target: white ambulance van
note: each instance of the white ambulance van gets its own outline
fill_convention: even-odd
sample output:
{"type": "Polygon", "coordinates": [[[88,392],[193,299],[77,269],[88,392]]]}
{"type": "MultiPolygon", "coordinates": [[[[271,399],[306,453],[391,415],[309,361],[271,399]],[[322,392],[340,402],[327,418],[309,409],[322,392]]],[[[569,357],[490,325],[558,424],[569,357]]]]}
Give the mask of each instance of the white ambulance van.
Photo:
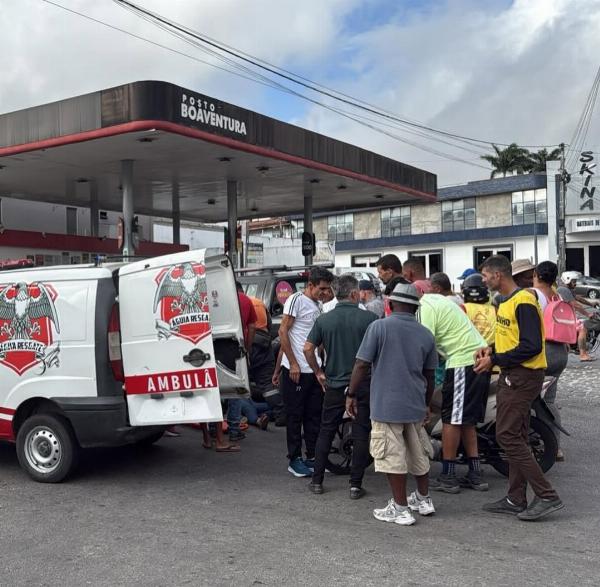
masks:
{"type": "Polygon", "coordinates": [[[249,390],[248,368],[234,275],[230,261],[226,256],[207,257],[197,250],[128,263],[20,269],[0,272],[0,439],[15,442],[18,459],[23,469],[36,481],[59,482],[75,467],[80,448],[115,446],[137,442],[150,443],[160,439],[167,425],[223,420],[221,399],[247,397],[249,390]]]}

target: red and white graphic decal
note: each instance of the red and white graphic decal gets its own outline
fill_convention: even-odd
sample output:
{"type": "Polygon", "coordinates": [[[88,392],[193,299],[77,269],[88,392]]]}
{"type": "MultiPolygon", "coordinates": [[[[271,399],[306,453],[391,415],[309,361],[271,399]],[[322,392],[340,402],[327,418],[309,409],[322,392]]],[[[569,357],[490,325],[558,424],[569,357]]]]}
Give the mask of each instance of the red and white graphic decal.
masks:
{"type": "Polygon", "coordinates": [[[55,305],[57,294],[50,284],[20,282],[0,285],[0,364],[5,365],[19,375],[23,375],[28,370],[37,365],[41,365],[41,374],[48,368],[59,365],[60,342],[58,338],[60,331],[59,321],[55,305]]]}
{"type": "Polygon", "coordinates": [[[209,309],[204,265],[186,262],[182,264],[163,269],[156,277],[157,288],[154,303],[154,312],[156,316],[156,327],[159,339],[166,339],[175,336],[188,340],[195,344],[210,334],[209,309]]]}
{"type": "Polygon", "coordinates": [[[127,393],[131,395],[138,394],[172,392],[177,392],[200,389],[208,389],[217,387],[217,377],[215,367],[204,369],[198,369],[186,371],[160,373],[145,375],[138,375],[127,377],[125,382],[127,393]]]}

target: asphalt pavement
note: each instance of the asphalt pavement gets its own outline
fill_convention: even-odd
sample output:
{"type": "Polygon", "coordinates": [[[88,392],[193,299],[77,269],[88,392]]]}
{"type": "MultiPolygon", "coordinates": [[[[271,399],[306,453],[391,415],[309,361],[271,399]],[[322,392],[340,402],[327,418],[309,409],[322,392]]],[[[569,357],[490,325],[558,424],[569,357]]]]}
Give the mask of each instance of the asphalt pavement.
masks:
{"type": "Polygon", "coordinates": [[[571,585],[600,585],[600,541],[598,427],[600,416],[599,363],[580,365],[574,361],[561,380],[559,395],[563,424],[572,434],[562,442],[567,462],[556,464],[549,474],[567,507],[545,520],[532,523],[482,512],[481,504],[504,496],[505,479],[486,467],[490,491],[484,494],[466,490],[458,495],[433,494],[437,513],[408,528],[376,521],[371,509],[384,506],[389,496],[384,477],[369,470],[364,483],[369,494],[359,501],[349,501],[347,477],[326,476],[326,493],[318,497],[307,492],[308,479],[296,479],[286,472],[285,429],[250,430],[239,454],[219,454],[202,448],[200,432],[184,427],[180,438],[165,438],[149,449],[126,448],[86,452],[77,475],[61,485],[34,484],[20,469],[12,445],[0,445],[0,585],[237,585],[571,585]]]}

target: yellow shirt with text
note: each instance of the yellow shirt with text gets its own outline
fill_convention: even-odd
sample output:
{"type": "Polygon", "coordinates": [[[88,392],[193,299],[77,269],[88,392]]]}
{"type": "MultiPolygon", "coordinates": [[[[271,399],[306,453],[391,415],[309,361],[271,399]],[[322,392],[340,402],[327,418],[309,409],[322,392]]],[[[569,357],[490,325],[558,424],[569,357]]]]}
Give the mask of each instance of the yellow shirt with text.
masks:
{"type": "Polygon", "coordinates": [[[481,304],[469,302],[463,304],[467,315],[473,324],[485,340],[488,345],[493,345],[495,341],[496,309],[490,304],[481,304]]]}
{"type": "Polygon", "coordinates": [[[542,333],[542,349],[540,353],[522,363],[522,366],[531,369],[545,369],[547,365],[545,354],[543,316],[539,305],[534,295],[525,290],[519,290],[505,301],[501,303],[497,311],[495,335],[495,352],[499,354],[505,353],[514,349],[519,345],[520,335],[519,325],[517,319],[517,307],[521,304],[528,304],[535,307],[539,316],[542,333]]]}

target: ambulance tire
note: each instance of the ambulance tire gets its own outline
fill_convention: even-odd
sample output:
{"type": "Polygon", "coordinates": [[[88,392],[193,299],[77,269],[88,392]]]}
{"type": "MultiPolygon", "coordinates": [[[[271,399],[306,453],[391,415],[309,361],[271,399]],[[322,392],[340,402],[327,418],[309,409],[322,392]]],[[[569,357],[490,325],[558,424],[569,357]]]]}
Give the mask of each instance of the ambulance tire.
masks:
{"type": "Polygon", "coordinates": [[[63,481],[73,470],[77,465],[79,454],[79,446],[69,423],[57,413],[37,413],[26,420],[19,429],[16,440],[17,455],[20,465],[33,480],[46,483],[57,483],[63,481]]]}

